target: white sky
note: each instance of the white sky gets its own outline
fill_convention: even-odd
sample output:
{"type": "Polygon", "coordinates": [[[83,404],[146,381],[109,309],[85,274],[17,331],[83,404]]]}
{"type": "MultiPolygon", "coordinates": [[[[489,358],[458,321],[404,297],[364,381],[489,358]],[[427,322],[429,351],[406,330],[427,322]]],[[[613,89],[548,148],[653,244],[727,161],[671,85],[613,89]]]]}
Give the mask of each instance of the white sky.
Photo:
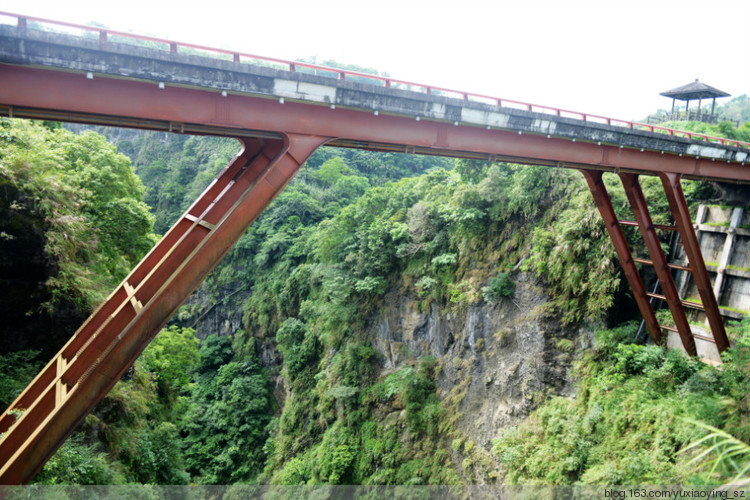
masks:
{"type": "Polygon", "coordinates": [[[387,71],[393,78],[626,119],[641,119],[658,108],[669,108],[672,101],[658,94],[697,79],[736,96],[750,92],[750,0],[430,0],[347,0],[266,0],[260,1],[200,0],[165,1],[161,0],[1,0],[0,10],[82,24],[96,21],[110,28],[283,59],[315,56],[387,71]]]}

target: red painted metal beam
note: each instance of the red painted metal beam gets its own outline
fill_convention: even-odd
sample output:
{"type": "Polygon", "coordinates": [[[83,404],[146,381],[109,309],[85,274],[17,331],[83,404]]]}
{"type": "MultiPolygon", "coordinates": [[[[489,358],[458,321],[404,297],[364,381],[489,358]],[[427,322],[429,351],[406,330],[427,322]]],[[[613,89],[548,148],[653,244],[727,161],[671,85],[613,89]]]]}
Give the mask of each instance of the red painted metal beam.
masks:
{"type": "Polygon", "coordinates": [[[699,242],[695,233],[691,216],[688,209],[688,205],[681,187],[680,175],[666,173],[659,175],[663,185],[670,207],[681,237],[693,276],[701,298],[702,304],[714,337],[718,349],[720,353],[727,349],[729,345],[723,322],[705,265],[699,242]]]}
{"type": "Polygon", "coordinates": [[[283,104],[267,97],[231,94],[224,98],[218,91],[168,86],[161,91],[155,83],[102,77],[87,80],[84,75],[46,69],[0,65],[0,104],[132,118],[158,120],[213,126],[343,138],[359,141],[431,148],[437,151],[475,152],[512,157],[518,161],[571,167],[589,166],[614,170],[619,169],[645,173],[668,172],[690,176],[750,182],[750,169],[734,164],[610,146],[502,130],[489,130],[473,126],[462,126],[426,120],[416,122],[413,117],[396,116],[342,108],[287,101],[283,104]]]}
{"type": "Polygon", "coordinates": [[[177,309],[230,249],[247,228],[289,181],[313,151],[329,138],[289,134],[285,139],[243,139],[244,149],[219,175],[194,204],[76,333],[66,345],[9,408],[23,412],[19,419],[6,411],[0,419],[0,432],[8,432],[0,442],[0,484],[18,484],[30,481],[86,414],[112,387],[177,309]]]}
{"type": "Polygon", "coordinates": [[[638,176],[633,174],[619,173],[620,177],[630,204],[654,266],[653,267],[656,273],[663,292],[671,312],[684,347],[687,353],[692,356],[698,355],[690,327],[688,322],[666,259],[649,213],[648,206],[639,183],[638,176]]]}
{"type": "Polygon", "coordinates": [[[580,170],[585,178],[612,241],[625,274],[648,331],[653,341],[658,345],[662,342],[661,333],[658,323],[648,299],[647,293],[643,284],[614,210],[609,195],[603,182],[601,171],[580,170]]]}

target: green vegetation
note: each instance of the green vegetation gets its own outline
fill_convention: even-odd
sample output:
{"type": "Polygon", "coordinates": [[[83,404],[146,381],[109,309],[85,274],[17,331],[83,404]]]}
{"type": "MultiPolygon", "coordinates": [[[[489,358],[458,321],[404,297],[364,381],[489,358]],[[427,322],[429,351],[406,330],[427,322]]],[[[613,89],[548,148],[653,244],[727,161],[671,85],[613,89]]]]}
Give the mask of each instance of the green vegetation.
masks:
{"type": "MultiPolygon", "coordinates": [[[[52,299],[46,306],[51,308],[63,297],[74,301],[81,311],[88,312],[106,296],[152,246],[155,240],[151,232],[154,219],[142,200],[144,188],[131,166],[130,161],[100,135],[90,132],[77,135],[59,127],[46,127],[32,122],[2,119],[0,123],[0,182],[5,188],[17,190],[19,199],[31,201],[31,209],[44,219],[45,253],[55,262],[59,270],[57,276],[51,276],[46,284],[51,289],[52,299]]],[[[23,205],[17,204],[17,210],[23,210],[23,205]]]]}
{"type": "Polygon", "coordinates": [[[728,102],[717,107],[717,114],[721,120],[744,123],[750,121],[750,98],[746,93],[733,98],[728,102]]]}
{"type": "Polygon", "coordinates": [[[0,405],[3,409],[7,408],[32,380],[43,366],[41,362],[36,361],[37,351],[18,351],[0,356],[0,405]]]}
{"type": "MultiPolygon", "coordinates": [[[[524,281],[535,278],[551,298],[542,313],[567,329],[605,320],[613,305],[627,294],[609,237],[580,175],[570,170],[326,148],[315,153],[298,175],[259,218],[206,281],[199,301],[181,310],[177,322],[161,332],[117,386],[86,419],[79,432],[48,462],[38,482],[186,484],[262,483],[289,484],[456,484],[475,481],[628,484],[721,481],[732,475],[729,467],[691,473],[686,465],[702,444],[676,454],[703,436],[700,426],[684,425],[684,417],[703,422],[746,443],[749,437],[747,401],[740,396],[747,385],[746,322],[737,328],[738,349],[730,353],[724,371],[706,367],[658,347],[631,345],[633,324],[598,334],[597,345],[578,361],[579,396],[544,400],[543,391],[531,398],[538,411],[495,441],[495,457],[459,429],[460,406],[470,383],[473,358],[464,360],[457,383],[445,390],[442,360],[411,355],[408,345],[399,346],[400,363],[386,372],[367,329],[391,294],[412,297],[421,312],[437,305],[441,315],[465,313],[471,305],[512,300],[524,281]],[[242,327],[231,337],[211,335],[200,343],[188,326],[229,297],[242,303],[242,327]]],[[[85,310],[106,294],[153,241],[152,228],[163,234],[238,148],[226,139],[103,130],[133,164],[95,133],[74,134],[58,127],[3,120],[0,140],[1,178],[34,200],[44,217],[48,252],[61,270],[51,281],[60,296],[72,295],[85,310]]],[[[0,400],[10,402],[34,373],[33,352],[16,352],[0,359],[0,400]]],[[[655,223],[668,223],[668,212],[658,179],[641,179],[655,223]]],[[[606,174],[604,178],[619,217],[632,220],[619,178],[606,174]]],[[[691,204],[710,195],[709,184],[687,181],[683,187],[691,204]]],[[[477,357],[508,340],[503,328],[493,337],[476,341],[477,357]]],[[[562,357],[575,357],[578,343],[559,337],[553,344],[562,357]]],[[[623,229],[636,257],[645,249],[636,228],[623,229]]]]}
{"type": "Polygon", "coordinates": [[[271,420],[272,400],[268,376],[256,360],[232,361],[233,352],[228,337],[209,337],[201,347],[199,364],[195,373],[196,382],[183,428],[185,452],[187,468],[193,477],[210,484],[227,484],[250,481],[261,470],[265,459],[263,447],[266,437],[266,427],[271,420]]]}
{"type": "Polygon", "coordinates": [[[727,431],[734,441],[747,443],[750,437],[750,413],[746,393],[750,377],[750,323],[747,319],[730,330],[737,345],[727,353],[721,369],[690,360],[676,351],[667,351],[660,347],[628,344],[637,329],[637,323],[626,324],[616,329],[599,332],[595,349],[586,353],[578,363],[579,395],[572,399],[558,397],[549,399],[521,425],[506,431],[494,442],[494,450],[508,471],[507,479],[516,484],[538,483],[543,484],[715,484],[733,480],[742,461],[727,461],[724,467],[694,467],[718,460],[709,450],[701,456],[703,440],[715,447],[726,441],[716,441],[717,432],[726,439],[727,431]],[[713,426],[714,436],[702,437],[706,433],[704,425],[691,424],[692,420],[713,426]]]}
{"type": "Polygon", "coordinates": [[[712,124],[701,122],[669,122],[661,123],[660,126],[717,137],[722,137],[746,142],[750,142],[750,122],[746,122],[742,125],[739,128],[729,121],[723,121],[718,124],[712,124]]]}
{"type": "Polygon", "coordinates": [[[503,297],[512,297],[515,287],[510,277],[507,273],[501,273],[490,279],[488,286],[483,288],[482,290],[485,300],[490,303],[498,300],[503,297]]]}
{"type": "Polygon", "coordinates": [[[747,474],[750,469],[750,446],[724,431],[697,421],[689,421],[687,422],[708,432],[705,436],[684,448],[680,453],[687,452],[700,446],[709,446],[701,454],[693,458],[687,465],[697,463],[704,467],[711,467],[708,477],[713,476],[714,471],[719,471],[719,476],[730,478],[728,483],[733,485],[748,484],[750,478],[747,474]],[[708,456],[710,460],[700,460],[708,456]]]}
{"type": "Polygon", "coordinates": [[[747,315],[748,311],[743,310],[729,306],[721,305],[719,305],[719,308],[738,313],[747,315]]]}

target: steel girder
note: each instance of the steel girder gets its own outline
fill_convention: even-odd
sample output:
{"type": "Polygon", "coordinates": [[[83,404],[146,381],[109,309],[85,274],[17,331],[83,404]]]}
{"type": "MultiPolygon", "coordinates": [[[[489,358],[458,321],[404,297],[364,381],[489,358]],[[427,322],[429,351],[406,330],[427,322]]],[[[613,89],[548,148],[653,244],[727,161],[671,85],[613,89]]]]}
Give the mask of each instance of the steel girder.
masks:
{"type": "Polygon", "coordinates": [[[647,293],[637,269],[619,222],[612,205],[609,195],[603,182],[601,171],[590,171],[582,170],[595,202],[617,253],[619,260],[652,340],[659,345],[662,341],[661,331],[648,298],[647,293]]]}
{"type": "Polygon", "coordinates": [[[712,332],[714,340],[720,353],[728,348],[729,344],[721,317],[716,298],[708,274],[697,237],[694,230],[693,223],[681,185],[680,174],[662,173],[659,174],[675,223],[678,228],[693,277],[701,299],[702,305],[712,332]]]}

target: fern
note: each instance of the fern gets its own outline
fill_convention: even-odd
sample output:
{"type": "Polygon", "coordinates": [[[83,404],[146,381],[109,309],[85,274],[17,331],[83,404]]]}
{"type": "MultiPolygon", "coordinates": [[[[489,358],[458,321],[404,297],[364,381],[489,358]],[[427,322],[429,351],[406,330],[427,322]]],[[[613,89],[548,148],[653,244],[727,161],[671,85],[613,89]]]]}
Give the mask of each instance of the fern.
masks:
{"type": "Polygon", "coordinates": [[[693,442],[678,452],[683,453],[701,446],[707,447],[687,464],[712,465],[707,478],[712,477],[717,470],[721,470],[734,477],[728,482],[735,484],[750,484],[750,446],[724,431],[706,424],[690,419],[684,420],[709,432],[705,436],[693,442]],[[704,462],[702,462],[710,457],[715,457],[704,462]]]}

